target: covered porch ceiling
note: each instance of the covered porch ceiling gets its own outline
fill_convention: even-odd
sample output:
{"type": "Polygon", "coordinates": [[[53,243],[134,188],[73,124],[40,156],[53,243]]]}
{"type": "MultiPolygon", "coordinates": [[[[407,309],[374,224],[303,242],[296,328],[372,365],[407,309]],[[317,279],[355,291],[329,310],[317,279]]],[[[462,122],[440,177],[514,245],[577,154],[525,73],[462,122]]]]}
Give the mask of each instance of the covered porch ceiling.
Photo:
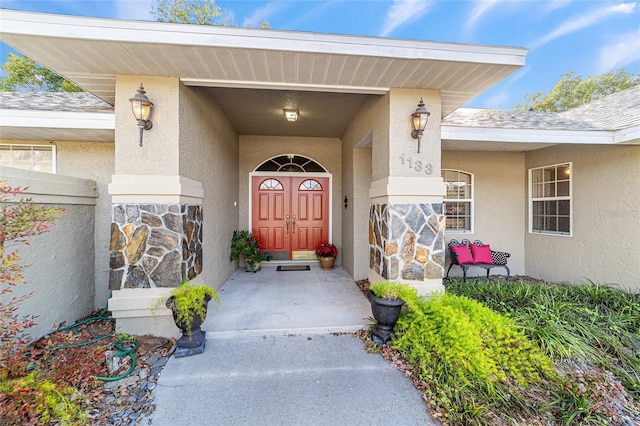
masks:
{"type": "Polygon", "coordinates": [[[112,105],[115,100],[116,74],[178,77],[186,86],[207,88],[240,134],[252,134],[339,137],[367,96],[383,95],[391,88],[426,89],[442,90],[442,117],[446,115],[524,66],[527,50],[523,48],[486,46],[269,30],[190,25],[89,18],[3,10],[0,16],[1,40],[27,56],[46,66],[112,105]],[[301,122],[283,130],[283,108],[299,109],[301,122]],[[254,114],[252,119],[247,118],[248,111],[254,114]]]}

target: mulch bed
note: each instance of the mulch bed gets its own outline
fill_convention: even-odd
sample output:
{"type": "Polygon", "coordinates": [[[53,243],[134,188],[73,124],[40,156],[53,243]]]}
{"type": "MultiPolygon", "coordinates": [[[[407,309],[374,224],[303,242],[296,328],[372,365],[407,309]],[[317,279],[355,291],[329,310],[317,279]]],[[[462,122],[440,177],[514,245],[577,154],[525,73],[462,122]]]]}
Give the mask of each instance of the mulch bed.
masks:
{"type": "MultiPolygon", "coordinates": [[[[25,366],[32,370],[62,386],[72,386],[82,393],[85,399],[82,405],[88,416],[89,425],[124,425],[139,424],[155,410],[153,391],[160,373],[174,349],[175,340],[145,336],[128,336],[134,337],[139,346],[134,352],[136,364],[131,372],[131,356],[119,356],[118,367],[112,373],[108,371],[105,353],[109,350],[116,355],[121,351],[114,346],[123,336],[116,335],[114,322],[100,319],[93,322],[100,314],[96,312],[86,319],[87,323],[67,329],[60,328],[55,332],[36,341],[30,346],[22,349],[12,360],[19,371],[25,366]],[[96,376],[110,379],[112,380],[96,380],[96,376]]],[[[133,348],[132,344],[120,341],[122,348],[133,348]]]]}

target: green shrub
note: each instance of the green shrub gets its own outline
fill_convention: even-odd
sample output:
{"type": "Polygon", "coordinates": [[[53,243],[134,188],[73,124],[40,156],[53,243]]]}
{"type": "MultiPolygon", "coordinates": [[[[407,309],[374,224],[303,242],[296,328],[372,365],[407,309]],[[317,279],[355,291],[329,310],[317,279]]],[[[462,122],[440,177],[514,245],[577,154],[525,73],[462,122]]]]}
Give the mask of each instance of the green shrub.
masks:
{"type": "Polygon", "coordinates": [[[406,301],[404,302],[417,300],[417,289],[405,283],[390,282],[385,280],[370,285],[371,292],[376,296],[383,299],[400,299],[406,301]]]}
{"type": "Polygon", "coordinates": [[[86,415],[80,405],[82,401],[82,395],[72,387],[63,387],[41,377],[37,373],[33,372],[25,376],[13,379],[0,378],[0,423],[7,426],[28,424],[41,425],[49,424],[54,421],[60,425],[81,425],[87,423],[86,415]]]}
{"type": "Polygon", "coordinates": [[[555,376],[552,362],[519,331],[512,320],[493,311],[474,300],[450,294],[435,295],[431,300],[418,299],[408,303],[409,310],[401,316],[394,330],[396,338],[393,344],[417,370],[420,378],[430,384],[429,394],[434,404],[444,411],[448,420],[469,424],[486,422],[491,406],[516,407],[520,410],[544,410],[540,407],[531,408],[524,390],[533,384],[540,383],[545,376],[555,376]]]}

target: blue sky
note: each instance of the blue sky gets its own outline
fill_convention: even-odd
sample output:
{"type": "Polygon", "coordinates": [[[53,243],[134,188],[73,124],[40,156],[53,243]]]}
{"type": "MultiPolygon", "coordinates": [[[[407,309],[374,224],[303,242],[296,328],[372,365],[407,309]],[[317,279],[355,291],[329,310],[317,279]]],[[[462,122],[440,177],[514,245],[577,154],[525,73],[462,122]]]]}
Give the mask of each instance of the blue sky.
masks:
{"type": "MultiPolygon", "coordinates": [[[[308,0],[282,1],[218,0],[218,4],[233,14],[237,26],[256,25],[261,21],[267,20],[273,29],[292,30],[491,45],[524,47],[530,49],[525,67],[501,83],[470,102],[466,106],[510,109],[526,94],[538,91],[548,92],[564,73],[574,71],[583,77],[621,68],[634,73],[640,73],[640,3],[632,1],[557,0],[481,0],[477,1],[377,0],[308,0]]],[[[152,0],[120,0],[78,1],[2,0],[2,8],[73,15],[143,20],[154,20],[151,14],[152,0]]],[[[3,63],[6,59],[7,48],[3,48],[3,63]]]]}

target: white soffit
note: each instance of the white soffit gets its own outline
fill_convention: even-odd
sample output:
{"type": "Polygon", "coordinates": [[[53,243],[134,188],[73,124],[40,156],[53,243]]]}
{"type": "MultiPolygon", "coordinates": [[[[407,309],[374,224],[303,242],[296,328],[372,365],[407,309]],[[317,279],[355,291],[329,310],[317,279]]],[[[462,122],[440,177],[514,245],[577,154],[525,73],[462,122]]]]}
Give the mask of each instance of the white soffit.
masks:
{"type": "Polygon", "coordinates": [[[102,19],[1,10],[0,21],[2,41],[74,82],[109,103],[114,103],[116,74],[171,76],[179,77],[185,84],[193,86],[263,88],[373,94],[383,93],[391,87],[442,90],[444,116],[525,65],[527,49],[434,42],[268,30],[102,19]]]}

